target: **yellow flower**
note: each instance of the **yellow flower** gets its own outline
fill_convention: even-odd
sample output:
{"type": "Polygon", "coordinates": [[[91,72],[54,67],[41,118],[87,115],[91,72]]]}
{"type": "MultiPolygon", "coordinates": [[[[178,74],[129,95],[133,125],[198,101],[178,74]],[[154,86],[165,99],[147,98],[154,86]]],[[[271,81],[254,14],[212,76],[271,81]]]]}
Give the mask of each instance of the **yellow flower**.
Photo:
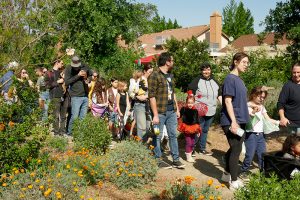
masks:
{"type": "Polygon", "coordinates": [[[26,191],[28,189],[26,188],[21,188],[22,191],[26,191]]]}
{"type": "Polygon", "coordinates": [[[214,187],[217,189],[219,189],[221,187],[218,185],[214,187]]]}
{"type": "Polygon", "coordinates": [[[225,184],[221,184],[222,187],[225,187],[225,184]]]}
{"type": "Polygon", "coordinates": [[[70,169],[71,166],[68,164],[66,166],[67,169],[70,169]]]}
{"type": "Polygon", "coordinates": [[[93,200],[93,198],[88,198],[88,200],[93,200]]]}
{"type": "Polygon", "coordinates": [[[79,170],[76,168],[74,168],[73,171],[76,172],[79,170]]]}
{"type": "Polygon", "coordinates": [[[18,184],[18,181],[14,181],[13,184],[14,185],[18,184]]]}
{"type": "Polygon", "coordinates": [[[123,171],[123,168],[120,167],[119,170],[120,172],[123,171]]]}
{"type": "Polygon", "coordinates": [[[20,170],[22,174],[23,173],[26,171],[23,169],[20,170]]]}
{"type": "Polygon", "coordinates": [[[57,173],[56,177],[59,178],[63,175],[61,173],[57,173]]]}
{"type": "Polygon", "coordinates": [[[207,182],[207,183],[210,187],[213,183],[213,180],[211,179],[210,178],[207,182]]]}
{"type": "Polygon", "coordinates": [[[33,188],[33,185],[30,184],[29,186],[28,184],[28,188],[31,189],[33,188]]]}
{"type": "Polygon", "coordinates": [[[116,176],[120,176],[120,172],[118,172],[117,171],[116,176]]]}
{"type": "Polygon", "coordinates": [[[37,162],[39,164],[43,161],[39,159],[37,162]]]}
{"type": "Polygon", "coordinates": [[[44,190],[44,186],[42,185],[38,188],[40,188],[40,190],[44,190]]]}
{"type": "Polygon", "coordinates": [[[75,192],[78,192],[79,190],[76,186],[74,189],[75,192]]]}
{"type": "Polygon", "coordinates": [[[33,172],[29,174],[31,175],[29,176],[34,177],[35,175],[35,173],[33,172]]]}
{"type": "Polygon", "coordinates": [[[74,181],[71,183],[74,185],[78,184],[74,181]]]}
{"type": "Polygon", "coordinates": [[[222,199],[220,195],[219,197],[218,195],[217,200],[221,200],[222,199]]]}
{"type": "Polygon", "coordinates": [[[53,180],[49,178],[47,181],[47,182],[51,182],[53,180]]]}
{"type": "Polygon", "coordinates": [[[206,198],[205,197],[204,195],[200,195],[198,199],[198,200],[202,200],[206,198]]]}
{"type": "Polygon", "coordinates": [[[81,194],[80,199],[84,199],[84,195],[82,195],[81,194]]]}
{"type": "Polygon", "coordinates": [[[214,196],[210,196],[209,199],[210,200],[214,200],[214,196]]]}
{"type": "Polygon", "coordinates": [[[62,194],[60,192],[56,192],[56,195],[57,199],[61,199],[62,198],[62,194]]]}
{"type": "Polygon", "coordinates": [[[142,174],[138,174],[139,177],[142,177],[142,174]]]}
{"type": "Polygon", "coordinates": [[[50,187],[49,189],[48,189],[44,192],[44,196],[47,197],[51,194],[52,190],[50,187]]]}
{"type": "Polygon", "coordinates": [[[14,170],[16,171],[13,173],[18,174],[21,172],[19,170],[14,170]]]}
{"type": "Polygon", "coordinates": [[[38,179],[36,179],[35,182],[38,183],[41,181],[38,179]]]}
{"type": "Polygon", "coordinates": [[[7,183],[2,183],[2,186],[5,187],[7,186],[7,183]]]}
{"type": "Polygon", "coordinates": [[[20,194],[19,197],[20,198],[24,198],[26,196],[24,194],[20,194]]]}
{"type": "Polygon", "coordinates": [[[99,180],[98,185],[100,188],[103,186],[103,182],[101,181],[100,182],[99,180]]]}

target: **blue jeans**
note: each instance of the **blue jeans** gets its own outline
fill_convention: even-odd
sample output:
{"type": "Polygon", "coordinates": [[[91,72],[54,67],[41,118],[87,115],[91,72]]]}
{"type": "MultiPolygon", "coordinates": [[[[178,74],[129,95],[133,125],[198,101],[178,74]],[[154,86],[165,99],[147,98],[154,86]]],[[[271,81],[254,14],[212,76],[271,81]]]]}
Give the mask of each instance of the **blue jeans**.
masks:
{"type": "Polygon", "coordinates": [[[300,127],[296,127],[288,126],[288,130],[290,134],[295,134],[300,135],[300,127]]]}
{"type": "Polygon", "coordinates": [[[43,102],[44,100],[44,107],[42,111],[42,121],[46,121],[48,118],[48,112],[50,101],[50,97],[48,89],[47,91],[40,92],[39,97],[43,102]]]}
{"type": "Polygon", "coordinates": [[[200,151],[202,151],[206,150],[206,145],[208,132],[209,128],[213,121],[214,117],[215,116],[202,116],[204,117],[200,117],[199,121],[202,131],[202,132],[199,138],[196,134],[195,142],[195,146],[196,148],[198,141],[200,145],[200,151]]]}
{"type": "Polygon", "coordinates": [[[241,171],[244,172],[248,171],[250,167],[252,161],[255,154],[256,153],[258,157],[258,161],[259,167],[262,171],[263,167],[263,163],[262,154],[266,152],[266,145],[265,138],[263,133],[255,133],[249,132],[251,133],[246,133],[245,143],[246,149],[245,160],[244,158],[243,164],[241,168],[241,171]]]}
{"type": "Polygon", "coordinates": [[[71,97],[71,118],[69,122],[68,130],[68,134],[71,134],[72,132],[72,128],[74,120],[79,117],[81,119],[82,119],[86,116],[88,108],[88,97],[71,97]]]}
{"type": "Polygon", "coordinates": [[[173,161],[178,161],[179,159],[178,143],[177,138],[177,117],[176,112],[172,111],[168,111],[164,114],[159,114],[159,127],[160,133],[159,135],[154,137],[153,143],[155,148],[154,149],[155,156],[156,158],[160,158],[162,156],[161,147],[160,149],[162,134],[163,136],[163,129],[165,124],[166,126],[168,135],[171,154],[173,161]]]}
{"type": "Polygon", "coordinates": [[[144,138],[150,127],[150,121],[147,121],[146,112],[146,105],[145,103],[141,103],[135,102],[134,107],[134,113],[137,129],[137,136],[141,138],[144,138]]]}

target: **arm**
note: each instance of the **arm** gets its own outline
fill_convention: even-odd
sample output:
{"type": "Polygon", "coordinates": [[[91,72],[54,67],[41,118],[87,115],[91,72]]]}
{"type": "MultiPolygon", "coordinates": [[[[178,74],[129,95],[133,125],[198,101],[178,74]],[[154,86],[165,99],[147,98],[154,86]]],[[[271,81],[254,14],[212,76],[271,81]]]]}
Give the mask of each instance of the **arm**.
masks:
{"type": "Polygon", "coordinates": [[[129,113],[131,109],[131,106],[128,93],[126,93],[126,102],[128,109],[129,113]]]}
{"type": "Polygon", "coordinates": [[[280,123],[280,121],[279,120],[275,120],[269,117],[270,116],[266,113],[268,112],[264,113],[263,115],[265,118],[266,119],[270,121],[275,125],[279,125],[280,123]]]}
{"type": "Polygon", "coordinates": [[[65,72],[65,77],[64,82],[65,80],[65,85],[68,86],[73,83],[80,79],[81,77],[81,71],[76,75],[72,76],[70,67],[69,70],[68,68],[65,72]]]}
{"type": "Polygon", "coordinates": [[[116,99],[117,110],[120,116],[124,116],[123,115],[121,112],[119,104],[120,102],[120,94],[118,93],[117,92],[116,99]]]}
{"type": "Polygon", "coordinates": [[[155,75],[156,75],[154,71],[150,76],[148,80],[148,94],[150,101],[150,105],[153,115],[153,121],[152,119],[153,124],[159,124],[159,119],[157,107],[156,98],[155,98],[157,91],[158,86],[157,81],[155,75]]]}
{"type": "Polygon", "coordinates": [[[225,101],[226,109],[231,120],[231,132],[235,134],[236,134],[237,130],[239,127],[238,123],[237,123],[233,108],[232,101],[232,97],[230,96],[225,96],[225,101]]]}
{"type": "Polygon", "coordinates": [[[289,89],[287,85],[288,84],[285,84],[282,89],[279,96],[277,104],[278,111],[280,119],[280,125],[287,127],[288,124],[290,124],[289,120],[285,117],[285,114],[284,107],[288,100],[289,94],[289,89]]]}
{"type": "Polygon", "coordinates": [[[217,97],[218,100],[220,105],[222,105],[222,96],[221,95],[217,97]]]}
{"type": "Polygon", "coordinates": [[[152,110],[153,116],[153,124],[159,124],[159,120],[157,108],[156,101],[155,97],[151,97],[153,98],[150,98],[150,106],[152,110]]]}
{"type": "Polygon", "coordinates": [[[174,92],[174,101],[176,108],[177,112],[176,110],[177,118],[180,118],[180,113],[177,101],[176,95],[174,92]]]}

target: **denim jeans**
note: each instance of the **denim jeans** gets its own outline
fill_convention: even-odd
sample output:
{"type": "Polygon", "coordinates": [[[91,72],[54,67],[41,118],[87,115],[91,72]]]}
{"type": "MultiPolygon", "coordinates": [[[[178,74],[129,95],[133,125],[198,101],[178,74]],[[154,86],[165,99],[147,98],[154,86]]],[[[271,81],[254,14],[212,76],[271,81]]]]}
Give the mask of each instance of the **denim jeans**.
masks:
{"type": "Polygon", "coordinates": [[[164,114],[159,114],[159,127],[160,133],[159,135],[154,137],[153,143],[155,148],[154,149],[155,156],[156,158],[160,158],[162,155],[161,149],[160,147],[161,143],[161,139],[163,134],[164,125],[166,125],[168,135],[169,139],[169,143],[172,159],[173,157],[173,161],[178,161],[179,159],[179,154],[177,136],[177,117],[176,112],[172,111],[168,111],[164,114]]]}
{"type": "Polygon", "coordinates": [[[146,105],[145,103],[141,103],[135,102],[134,107],[134,113],[137,129],[137,136],[141,138],[145,138],[144,137],[149,129],[150,127],[150,121],[147,121],[146,112],[146,105]]]}
{"type": "Polygon", "coordinates": [[[46,121],[48,118],[48,112],[50,100],[49,92],[48,90],[46,91],[40,92],[39,98],[44,101],[44,107],[42,111],[42,121],[46,121]]]}
{"type": "Polygon", "coordinates": [[[244,142],[246,147],[246,151],[245,158],[242,165],[241,170],[243,172],[245,172],[249,170],[251,163],[255,154],[256,153],[258,157],[258,162],[260,170],[264,169],[263,168],[263,161],[262,154],[266,152],[266,145],[265,138],[263,133],[255,133],[249,132],[251,133],[246,133],[246,137],[244,142]]]}
{"type": "Polygon", "coordinates": [[[68,134],[71,134],[72,132],[72,127],[75,119],[79,117],[81,119],[82,119],[86,116],[88,108],[88,97],[71,97],[71,118],[69,122],[68,130],[68,134]]]}
{"type": "Polygon", "coordinates": [[[206,146],[208,131],[211,124],[213,122],[214,116],[202,116],[204,117],[200,117],[199,121],[202,131],[202,132],[199,138],[196,134],[195,142],[195,146],[196,148],[198,142],[200,145],[200,151],[202,151],[206,150],[206,146]]]}

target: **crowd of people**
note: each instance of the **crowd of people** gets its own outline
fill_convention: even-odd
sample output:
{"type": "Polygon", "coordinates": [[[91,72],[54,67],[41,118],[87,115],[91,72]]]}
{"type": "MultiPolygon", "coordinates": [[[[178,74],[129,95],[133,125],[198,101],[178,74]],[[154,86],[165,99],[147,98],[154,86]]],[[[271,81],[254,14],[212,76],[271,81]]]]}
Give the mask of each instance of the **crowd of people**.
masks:
{"type": "MultiPolygon", "coordinates": [[[[291,134],[287,139],[283,148],[285,157],[300,159],[300,63],[296,63],[291,67],[292,77],[283,87],[278,100],[279,120],[270,119],[263,104],[268,94],[268,88],[264,86],[258,86],[252,89],[248,98],[247,89],[240,75],[247,70],[249,63],[249,56],[242,52],[236,53],[233,57],[229,73],[221,85],[213,77],[211,65],[206,62],[199,67],[200,75],[189,83],[185,105],[179,105],[175,91],[175,83],[172,71],[174,64],[174,58],[170,53],[166,52],[160,55],[157,62],[158,68],[153,68],[151,64],[144,65],[142,70],[135,70],[128,86],[126,81],[111,78],[108,87],[105,79],[82,62],[78,56],[73,56],[69,65],[65,69],[63,60],[56,60],[51,71],[41,67],[36,69],[37,80],[36,85],[31,81],[26,69],[22,69],[16,76],[18,81],[28,83],[29,87],[36,88],[39,94],[39,105],[43,112],[42,120],[48,120],[49,104],[52,104],[53,126],[54,134],[68,137],[72,137],[73,122],[77,118],[83,119],[89,110],[95,117],[108,118],[108,126],[115,140],[123,140],[135,134],[141,141],[154,146],[153,152],[160,168],[186,168],[180,160],[177,136],[178,129],[184,135],[186,144],[185,151],[187,162],[194,162],[195,153],[198,152],[202,155],[213,155],[206,148],[208,132],[215,116],[218,103],[222,106],[220,117],[220,123],[229,144],[229,148],[225,155],[225,168],[221,180],[227,182],[233,190],[243,186],[242,178],[248,175],[253,156],[257,153],[259,169],[263,171],[263,155],[266,151],[265,128],[266,123],[271,127],[285,126],[289,128],[291,134]],[[161,158],[166,148],[162,148],[166,137],[169,144],[172,161],[171,165],[161,158]],[[240,168],[239,159],[244,141],[246,148],[245,158],[240,168]]],[[[0,79],[1,93],[8,104],[12,104],[19,101],[11,87],[12,83],[12,78],[16,74],[14,69],[18,67],[18,63],[12,62],[7,67],[7,71],[0,79]]]]}

